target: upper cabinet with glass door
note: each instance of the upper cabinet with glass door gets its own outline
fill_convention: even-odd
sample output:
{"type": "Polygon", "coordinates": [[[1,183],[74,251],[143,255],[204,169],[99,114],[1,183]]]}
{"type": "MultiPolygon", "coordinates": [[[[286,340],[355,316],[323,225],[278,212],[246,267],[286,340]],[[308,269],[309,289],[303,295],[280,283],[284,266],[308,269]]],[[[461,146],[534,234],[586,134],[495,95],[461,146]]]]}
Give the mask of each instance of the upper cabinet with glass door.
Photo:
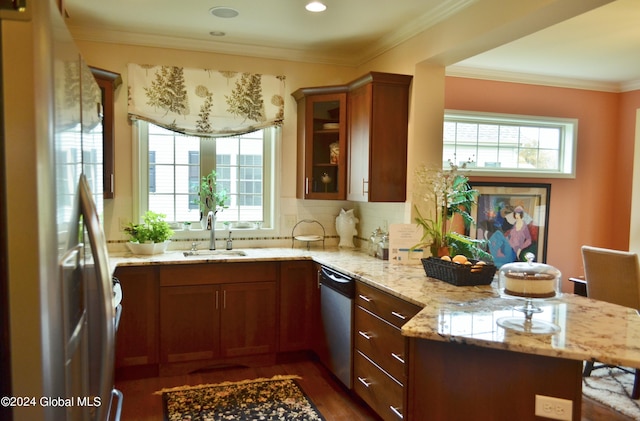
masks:
{"type": "Polygon", "coordinates": [[[346,135],[347,131],[346,114],[347,89],[345,85],[336,87],[308,88],[299,89],[292,94],[297,101],[298,107],[298,118],[297,197],[308,199],[333,199],[341,200],[346,198],[346,135]]]}

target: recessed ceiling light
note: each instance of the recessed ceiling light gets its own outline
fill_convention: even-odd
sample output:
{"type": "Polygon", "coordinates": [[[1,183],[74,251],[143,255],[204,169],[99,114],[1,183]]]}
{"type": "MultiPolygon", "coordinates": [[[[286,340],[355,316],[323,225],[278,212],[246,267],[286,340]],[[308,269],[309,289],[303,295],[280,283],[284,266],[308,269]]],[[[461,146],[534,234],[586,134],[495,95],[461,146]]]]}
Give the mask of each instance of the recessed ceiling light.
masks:
{"type": "Polygon", "coordinates": [[[222,6],[218,6],[220,7],[214,7],[210,9],[210,13],[215,16],[217,17],[224,18],[233,18],[239,15],[239,13],[237,10],[230,7],[222,6]]]}
{"type": "Polygon", "coordinates": [[[322,3],[323,2],[317,1],[312,1],[305,6],[306,10],[313,12],[321,12],[326,10],[327,6],[322,3]]]}
{"type": "Polygon", "coordinates": [[[226,33],[222,31],[212,31],[208,33],[212,36],[218,37],[221,37],[226,35],[226,33]]]}

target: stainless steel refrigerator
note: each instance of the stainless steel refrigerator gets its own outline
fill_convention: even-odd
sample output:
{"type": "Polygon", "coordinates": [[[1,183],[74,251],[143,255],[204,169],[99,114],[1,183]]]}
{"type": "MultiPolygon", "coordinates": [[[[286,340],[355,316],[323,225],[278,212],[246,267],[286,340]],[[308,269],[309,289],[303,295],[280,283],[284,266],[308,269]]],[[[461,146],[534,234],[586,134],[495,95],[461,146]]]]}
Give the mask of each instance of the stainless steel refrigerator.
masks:
{"type": "Polygon", "coordinates": [[[2,283],[0,288],[6,295],[1,310],[2,356],[10,362],[2,366],[2,390],[11,400],[3,402],[1,418],[19,420],[104,420],[117,415],[110,405],[122,403],[122,397],[112,400],[115,344],[119,298],[114,292],[102,224],[102,131],[99,89],[66,28],[59,7],[62,2],[51,0],[0,0],[1,80],[0,152],[2,171],[0,196],[3,209],[0,225],[2,283]]]}

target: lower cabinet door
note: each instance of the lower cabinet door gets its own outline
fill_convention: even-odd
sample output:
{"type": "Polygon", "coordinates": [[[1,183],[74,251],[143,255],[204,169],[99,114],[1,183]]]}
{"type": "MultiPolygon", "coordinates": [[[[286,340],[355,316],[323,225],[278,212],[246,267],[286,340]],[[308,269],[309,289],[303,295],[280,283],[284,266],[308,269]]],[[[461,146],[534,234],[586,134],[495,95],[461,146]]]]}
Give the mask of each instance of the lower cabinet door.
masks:
{"type": "Polygon", "coordinates": [[[384,421],[393,421],[402,420],[404,415],[404,386],[383,371],[363,354],[357,350],[354,354],[354,390],[384,421]]]}
{"type": "Polygon", "coordinates": [[[200,285],[198,286],[177,286],[160,288],[160,357],[161,363],[172,363],[216,358],[219,354],[219,317],[218,304],[220,292],[217,285],[200,285]]]}
{"type": "Polygon", "coordinates": [[[116,269],[115,276],[119,278],[123,291],[126,291],[126,299],[122,307],[127,309],[123,312],[117,334],[116,349],[116,369],[139,366],[157,365],[159,361],[158,340],[159,294],[158,289],[157,270],[151,266],[144,266],[140,267],[120,267],[116,269]]]}
{"type": "Polygon", "coordinates": [[[241,283],[227,284],[222,285],[221,308],[221,330],[220,349],[223,357],[233,357],[271,353],[275,352],[276,346],[276,282],[242,282],[241,283]]]}

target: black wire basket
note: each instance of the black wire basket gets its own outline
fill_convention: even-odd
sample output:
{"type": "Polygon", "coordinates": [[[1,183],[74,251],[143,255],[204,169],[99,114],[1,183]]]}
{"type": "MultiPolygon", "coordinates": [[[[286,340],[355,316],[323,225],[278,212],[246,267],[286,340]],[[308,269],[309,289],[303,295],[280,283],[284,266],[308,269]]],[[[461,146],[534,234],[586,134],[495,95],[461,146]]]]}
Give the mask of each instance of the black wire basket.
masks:
{"type": "Polygon", "coordinates": [[[482,265],[477,265],[478,260],[468,260],[473,264],[469,265],[465,264],[460,264],[433,257],[430,257],[421,259],[425,272],[428,277],[435,278],[456,286],[490,285],[497,269],[495,265],[487,263],[482,265]]]}

